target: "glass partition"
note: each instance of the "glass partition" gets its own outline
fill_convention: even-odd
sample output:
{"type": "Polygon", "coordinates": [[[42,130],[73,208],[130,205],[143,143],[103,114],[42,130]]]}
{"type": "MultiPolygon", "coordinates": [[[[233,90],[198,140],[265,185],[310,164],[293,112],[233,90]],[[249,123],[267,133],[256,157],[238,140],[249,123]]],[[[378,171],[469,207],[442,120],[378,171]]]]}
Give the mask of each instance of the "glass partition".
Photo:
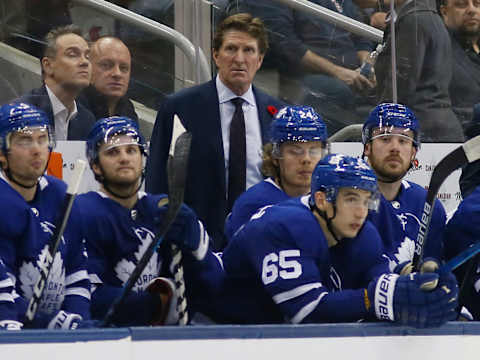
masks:
{"type": "MultiPolygon", "coordinates": [[[[177,30],[203,51],[211,64],[211,40],[216,24],[230,14],[247,11],[261,18],[267,27],[271,45],[255,78],[255,85],[270,94],[292,104],[309,104],[324,116],[330,135],[349,125],[362,123],[372,108],[381,101],[395,100],[392,72],[392,58],[397,62],[394,68],[398,102],[403,102],[414,110],[424,130],[424,141],[455,142],[462,141],[464,131],[470,124],[474,105],[480,97],[480,91],[476,91],[478,56],[470,39],[460,31],[451,31],[453,38],[458,40],[451,46],[448,32],[433,0],[397,1],[396,10],[395,42],[385,21],[389,7],[389,1],[363,0],[311,0],[310,2],[386,31],[385,44],[379,44],[351,33],[310,14],[288,6],[286,1],[264,0],[114,0],[110,2],[177,30]],[[465,68],[458,68],[459,61],[470,61],[465,68]],[[395,51],[393,55],[391,46],[394,41],[395,51]]],[[[113,35],[120,38],[130,50],[132,56],[131,77],[127,97],[151,111],[148,121],[152,125],[156,110],[166,96],[198,82],[198,63],[192,65],[182,52],[171,43],[142,28],[91,8],[82,2],[63,0],[0,0],[1,42],[23,52],[1,56],[0,85],[2,89],[0,100],[3,103],[41,86],[39,63],[45,34],[52,28],[71,23],[80,26],[86,38],[91,42],[104,35],[113,35]]],[[[448,10],[444,8],[448,24],[448,10]]],[[[213,65],[211,76],[216,75],[213,65]]]]}

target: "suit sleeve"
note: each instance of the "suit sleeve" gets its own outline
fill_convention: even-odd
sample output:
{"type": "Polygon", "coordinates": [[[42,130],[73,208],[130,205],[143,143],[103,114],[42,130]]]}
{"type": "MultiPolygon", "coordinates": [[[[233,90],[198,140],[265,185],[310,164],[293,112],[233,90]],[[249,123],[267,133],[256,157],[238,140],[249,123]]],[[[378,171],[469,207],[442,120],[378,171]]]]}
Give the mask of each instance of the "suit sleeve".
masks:
{"type": "Polygon", "coordinates": [[[173,115],[174,115],[170,99],[168,98],[159,109],[152,133],[149,152],[146,169],[146,181],[145,183],[146,191],[154,194],[161,193],[168,193],[168,186],[166,170],[169,150],[171,139],[173,123],[173,115]]]}

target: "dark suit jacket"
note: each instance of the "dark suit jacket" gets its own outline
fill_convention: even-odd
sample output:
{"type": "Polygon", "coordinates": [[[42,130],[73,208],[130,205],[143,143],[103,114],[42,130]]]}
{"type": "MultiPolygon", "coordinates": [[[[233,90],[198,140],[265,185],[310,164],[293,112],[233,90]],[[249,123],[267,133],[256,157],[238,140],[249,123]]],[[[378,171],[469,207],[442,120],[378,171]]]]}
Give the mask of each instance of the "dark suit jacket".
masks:
{"type": "MultiPolygon", "coordinates": [[[[86,139],[96,120],[93,114],[77,101],[77,108],[78,112],[75,118],[70,120],[68,130],[68,135],[67,140],[86,140],[86,139]]],[[[47,115],[53,129],[55,129],[54,119],[52,107],[45,85],[41,87],[33,90],[17,99],[16,102],[24,102],[32,105],[44,111],[47,115]]]]}
{"type": "MultiPolygon", "coordinates": [[[[213,237],[215,248],[220,249],[224,244],[224,223],[227,213],[227,206],[225,176],[225,168],[218,95],[214,79],[206,83],[190,88],[185,89],[168,97],[161,106],[158,113],[151,138],[150,153],[147,163],[146,182],[146,191],[154,193],[168,193],[168,187],[166,173],[166,166],[171,139],[174,113],[178,115],[186,129],[192,133],[192,143],[189,160],[188,171],[185,193],[185,203],[193,208],[205,225],[209,235],[213,237]]],[[[268,131],[273,116],[267,111],[267,106],[272,105],[278,109],[285,105],[259,90],[253,88],[259,114],[263,143],[268,142],[268,131]]]]}
{"type": "MultiPolygon", "coordinates": [[[[97,120],[101,118],[110,117],[108,109],[107,100],[105,96],[96,90],[92,85],[84,89],[77,99],[77,106],[79,102],[94,115],[97,120]]],[[[137,122],[138,122],[138,115],[136,114],[134,106],[131,100],[124,96],[118,102],[115,111],[114,116],[125,116],[137,122]]]]}

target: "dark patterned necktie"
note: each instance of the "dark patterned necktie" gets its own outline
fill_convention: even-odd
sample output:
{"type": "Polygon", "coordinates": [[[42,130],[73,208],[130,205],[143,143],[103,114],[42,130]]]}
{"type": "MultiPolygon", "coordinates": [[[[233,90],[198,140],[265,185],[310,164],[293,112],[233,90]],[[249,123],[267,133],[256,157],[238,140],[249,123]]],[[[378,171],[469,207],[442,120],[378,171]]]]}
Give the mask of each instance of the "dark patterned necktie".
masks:
{"type": "Polygon", "coordinates": [[[242,105],[244,100],[238,97],[231,100],[235,106],[235,110],[230,127],[229,146],[229,162],[228,193],[227,202],[228,200],[228,212],[230,212],[233,206],[233,204],[240,194],[244,192],[246,188],[246,146],[245,123],[242,105]]]}

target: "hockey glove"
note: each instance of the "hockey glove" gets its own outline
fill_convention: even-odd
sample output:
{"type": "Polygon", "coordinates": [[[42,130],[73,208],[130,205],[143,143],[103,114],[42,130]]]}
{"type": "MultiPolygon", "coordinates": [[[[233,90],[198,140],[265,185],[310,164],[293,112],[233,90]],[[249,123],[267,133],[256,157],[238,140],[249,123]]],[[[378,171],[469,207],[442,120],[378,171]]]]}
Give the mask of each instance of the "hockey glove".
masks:
{"type": "Polygon", "coordinates": [[[151,321],[150,325],[156,326],[161,325],[173,325],[178,323],[179,315],[178,317],[177,306],[178,297],[176,292],[175,285],[170,279],[159,277],[152,280],[149,284],[146,289],[152,296],[159,296],[161,303],[159,309],[155,309],[151,321]]]}
{"type": "Polygon", "coordinates": [[[458,304],[458,286],[455,277],[450,273],[440,276],[435,273],[414,273],[404,276],[400,276],[396,274],[385,274],[370,283],[368,287],[368,299],[365,300],[366,306],[378,319],[393,321],[399,324],[420,328],[440,326],[447,321],[455,319],[457,315],[455,310],[458,304]],[[425,290],[425,286],[437,280],[439,285],[433,290],[425,290]]]}
{"type": "Polygon", "coordinates": [[[47,327],[49,329],[54,329],[73,330],[77,328],[82,320],[82,316],[73,313],[69,313],[62,310],[60,310],[52,319],[49,323],[47,327]]]}
{"type": "Polygon", "coordinates": [[[209,237],[204,228],[202,223],[198,219],[195,213],[186,205],[183,203],[175,220],[167,234],[166,239],[177,245],[180,249],[193,255],[198,260],[203,260],[208,249],[209,237]]]}
{"type": "Polygon", "coordinates": [[[413,263],[410,261],[405,261],[396,265],[393,271],[396,274],[403,275],[407,275],[413,272],[413,263]]]}
{"type": "MultiPolygon", "coordinates": [[[[420,264],[420,273],[432,273],[436,272],[439,268],[439,263],[436,259],[432,257],[428,257],[428,258],[423,259],[420,264]]],[[[422,284],[422,289],[424,290],[432,290],[436,288],[438,284],[438,279],[435,279],[431,281],[432,282],[422,284]]]]}
{"type": "Polygon", "coordinates": [[[20,322],[13,320],[4,320],[0,321],[0,330],[21,330],[23,326],[24,325],[20,322]]]}

